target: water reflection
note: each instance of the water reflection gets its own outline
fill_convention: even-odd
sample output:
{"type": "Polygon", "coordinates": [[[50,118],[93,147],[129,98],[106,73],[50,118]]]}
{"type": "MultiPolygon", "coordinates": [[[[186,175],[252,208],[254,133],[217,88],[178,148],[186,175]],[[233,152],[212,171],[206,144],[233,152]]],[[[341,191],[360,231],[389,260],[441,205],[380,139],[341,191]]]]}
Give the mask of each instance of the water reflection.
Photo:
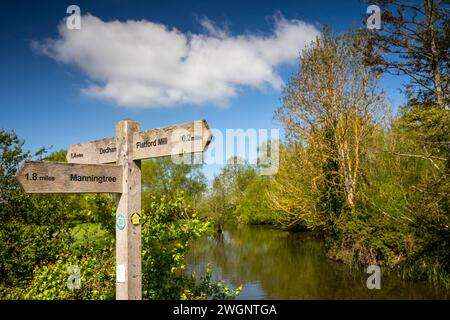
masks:
{"type": "Polygon", "coordinates": [[[194,242],[187,260],[188,272],[196,271],[202,273],[209,262],[213,265],[215,279],[222,279],[234,287],[243,285],[244,289],[238,299],[450,299],[450,291],[420,283],[405,282],[397,276],[382,274],[382,290],[369,290],[366,286],[367,274],[362,270],[351,270],[346,266],[332,261],[326,257],[326,253],[323,243],[304,233],[294,233],[262,227],[245,227],[233,230],[226,230],[217,236],[194,242]]]}

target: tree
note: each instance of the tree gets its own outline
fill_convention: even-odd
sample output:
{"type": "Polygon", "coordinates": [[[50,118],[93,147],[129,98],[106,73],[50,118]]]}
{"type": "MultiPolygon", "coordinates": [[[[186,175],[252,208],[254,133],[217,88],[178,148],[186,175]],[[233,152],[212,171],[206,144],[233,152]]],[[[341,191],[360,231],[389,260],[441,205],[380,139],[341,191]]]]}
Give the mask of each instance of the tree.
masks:
{"type": "Polygon", "coordinates": [[[142,162],[142,180],[143,192],[148,193],[152,195],[161,196],[165,195],[173,198],[177,196],[182,192],[184,193],[188,200],[194,202],[198,201],[204,191],[205,191],[207,182],[205,177],[201,170],[202,166],[198,165],[180,164],[174,163],[170,157],[165,157],[161,158],[148,160],[142,162]]]}
{"type": "Polygon", "coordinates": [[[206,209],[215,222],[215,226],[217,230],[221,230],[227,222],[236,221],[236,209],[244,197],[248,186],[257,174],[256,170],[252,167],[246,164],[244,160],[237,157],[231,157],[227,162],[220,174],[213,178],[212,187],[207,196],[206,205],[206,209]]]}
{"type": "Polygon", "coordinates": [[[66,158],[67,150],[61,149],[60,150],[53,152],[50,155],[46,156],[44,160],[46,161],[63,162],[67,162],[66,158]]]}
{"type": "Polygon", "coordinates": [[[238,222],[246,224],[274,224],[275,222],[274,212],[270,208],[268,204],[267,193],[270,187],[271,180],[269,176],[256,175],[249,183],[235,210],[238,222]]]}
{"type": "Polygon", "coordinates": [[[295,229],[326,230],[328,220],[319,209],[317,202],[319,190],[315,184],[316,177],[320,176],[320,168],[314,166],[308,158],[308,149],[292,142],[287,142],[280,147],[280,163],[278,173],[270,180],[270,185],[266,192],[268,201],[268,205],[274,213],[274,218],[276,223],[285,229],[295,229]]]}
{"type": "MultiPolygon", "coordinates": [[[[341,36],[336,36],[326,29],[324,34],[302,51],[299,62],[299,72],[289,82],[283,93],[283,104],[277,111],[276,116],[287,131],[287,146],[293,146],[297,156],[301,157],[302,171],[307,171],[311,191],[298,193],[314,197],[314,199],[305,199],[304,203],[315,203],[315,207],[331,221],[344,210],[353,210],[360,199],[361,186],[364,182],[364,162],[367,157],[369,142],[374,126],[378,119],[380,107],[385,105],[383,95],[378,91],[377,82],[379,75],[374,68],[368,67],[365,63],[364,49],[366,37],[357,33],[341,36]]],[[[301,216],[307,213],[297,212],[301,216]]],[[[277,181],[281,187],[283,182],[277,181]]]]}
{"type": "Polygon", "coordinates": [[[410,89],[409,96],[420,102],[433,102],[443,108],[450,98],[448,90],[449,83],[450,27],[449,5],[443,0],[424,0],[420,3],[410,3],[393,0],[379,0],[370,2],[370,4],[379,4],[382,10],[382,30],[370,32],[373,47],[376,53],[371,58],[372,63],[382,67],[383,69],[396,75],[406,75],[411,81],[408,87],[410,89]]]}
{"type": "Polygon", "coordinates": [[[438,160],[446,166],[446,176],[450,175],[450,93],[449,89],[450,81],[449,73],[450,55],[450,8],[447,0],[424,0],[420,3],[407,3],[394,0],[379,0],[374,2],[381,6],[383,11],[382,18],[383,30],[379,32],[369,32],[371,50],[366,51],[370,64],[381,68],[396,75],[406,75],[410,81],[406,84],[408,102],[402,111],[403,118],[402,126],[416,137],[419,147],[416,154],[404,154],[400,156],[421,157],[428,161],[438,160]]]}
{"type": "Polygon", "coordinates": [[[401,109],[395,133],[398,142],[395,149],[391,150],[392,156],[402,158],[403,166],[421,168],[415,172],[405,172],[408,183],[404,185],[409,191],[405,208],[414,227],[417,239],[421,240],[420,250],[411,258],[411,264],[431,280],[449,284],[450,274],[449,254],[450,214],[450,112],[449,72],[450,21],[448,1],[438,0],[424,0],[419,3],[380,0],[375,2],[383,8],[382,22],[385,27],[379,32],[369,32],[374,49],[369,56],[372,63],[396,75],[405,75],[409,81],[406,84],[407,102],[401,109]]]}

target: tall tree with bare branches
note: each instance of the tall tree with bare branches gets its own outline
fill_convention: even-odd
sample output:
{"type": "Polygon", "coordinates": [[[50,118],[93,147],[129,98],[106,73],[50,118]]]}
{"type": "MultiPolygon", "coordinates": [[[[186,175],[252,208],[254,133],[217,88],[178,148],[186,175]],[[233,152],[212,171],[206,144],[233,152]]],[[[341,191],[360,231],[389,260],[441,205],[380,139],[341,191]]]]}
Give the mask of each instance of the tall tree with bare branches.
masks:
{"type": "Polygon", "coordinates": [[[370,4],[378,4],[382,11],[381,19],[382,29],[370,32],[374,46],[378,49],[376,55],[372,56],[372,63],[379,65],[385,70],[395,75],[406,75],[410,81],[407,86],[409,98],[422,102],[432,102],[444,108],[449,100],[449,83],[450,29],[449,2],[442,0],[425,0],[413,3],[395,0],[371,0],[370,4]]]}
{"type": "Polygon", "coordinates": [[[297,199],[298,205],[288,205],[283,199],[287,194],[283,194],[285,185],[290,185],[289,176],[281,174],[275,177],[272,195],[274,209],[284,210],[292,222],[303,216],[305,221],[314,221],[317,225],[317,219],[310,219],[313,212],[321,212],[327,220],[333,221],[343,210],[352,210],[357,204],[364,179],[364,162],[367,156],[370,137],[378,115],[378,109],[384,105],[384,99],[377,86],[378,73],[372,67],[366,66],[364,58],[365,37],[358,34],[337,36],[326,30],[323,35],[301,53],[298,74],[291,79],[285,90],[283,97],[283,104],[278,110],[276,116],[286,130],[290,142],[287,146],[297,146],[290,152],[295,152],[303,172],[288,170],[293,174],[304,175],[310,186],[309,191],[299,190],[298,195],[306,195],[315,199],[297,199]],[[293,212],[286,212],[287,208],[292,208],[293,212]],[[308,213],[304,204],[308,204],[308,213]],[[315,206],[311,207],[313,201],[315,206]]]}

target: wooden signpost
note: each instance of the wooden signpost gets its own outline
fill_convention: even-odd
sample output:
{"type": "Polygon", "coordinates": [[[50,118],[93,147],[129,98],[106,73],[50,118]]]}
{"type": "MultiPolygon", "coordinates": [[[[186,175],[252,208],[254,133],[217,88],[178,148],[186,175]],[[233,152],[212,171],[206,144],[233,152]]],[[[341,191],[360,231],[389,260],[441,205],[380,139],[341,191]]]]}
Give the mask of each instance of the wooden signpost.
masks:
{"type": "Polygon", "coordinates": [[[16,178],[26,193],[117,193],[116,230],[116,300],[142,300],[141,255],[141,227],[140,223],[141,205],[141,159],[153,158],[164,156],[172,156],[205,151],[211,139],[211,133],[205,120],[203,120],[141,132],[139,123],[131,120],[123,120],[117,124],[115,137],[88,142],[70,145],[66,158],[68,163],[37,161],[27,161],[18,172],[16,178]]]}
{"type": "Polygon", "coordinates": [[[16,178],[26,193],[118,193],[122,192],[122,170],[121,166],[111,165],[97,165],[71,164],[56,162],[34,161],[27,161],[18,172],[16,178]]]}
{"type": "MultiPolygon", "coordinates": [[[[140,132],[140,130],[133,132],[131,144],[133,160],[137,160],[165,156],[183,154],[187,153],[202,152],[206,149],[210,141],[210,131],[205,120],[200,120],[178,125],[172,126],[140,132]]],[[[68,163],[91,164],[97,164],[116,163],[118,154],[117,144],[115,138],[106,138],[99,140],[70,145],[67,154],[66,159],[68,163]]]]}

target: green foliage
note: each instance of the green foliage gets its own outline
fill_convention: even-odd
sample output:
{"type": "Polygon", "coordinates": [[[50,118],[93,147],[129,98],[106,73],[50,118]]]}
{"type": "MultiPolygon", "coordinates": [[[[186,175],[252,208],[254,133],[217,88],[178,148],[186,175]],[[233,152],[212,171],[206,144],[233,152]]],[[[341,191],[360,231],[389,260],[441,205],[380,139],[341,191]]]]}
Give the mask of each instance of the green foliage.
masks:
{"type": "Polygon", "coordinates": [[[212,187],[206,199],[203,204],[203,209],[214,222],[214,227],[218,230],[223,229],[224,225],[228,223],[235,223],[240,220],[239,216],[242,211],[239,211],[238,208],[245,197],[249,184],[257,178],[257,171],[252,167],[244,163],[241,159],[235,158],[231,158],[218,176],[215,177],[212,183],[212,187]]]}
{"type": "Polygon", "coordinates": [[[67,150],[61,149],[61,150],[54,152],[44,158],[45,161],[62,162],[67,162],[66,159],[67,150]]]}
{"type": "Polygon", "coordinates": [[[362,207],[363,211],[354,211],[348,214],[342,215],[336,227],[337,231],[337,238],[327,243],[330,245],[329,255],[334,258],[351,265],[353,264],[367,266],[372,264],[391,267],[397,266],[402,262],[416,250],[416,242],[410,229],[406,228],[401,224],[392,223],[392,219],[374,212],[368,211],[366,207],[362,207]]]}
{"type": "Polygon", "coordinates": [[[71,251],[75,253],[83,253],[87,247],[91,247],[99,249],[107,248],[109,244],[114,243],[115,240],[114,235],[112,235],[107,231],[103,228],[102,224],[98,223],[80,223],[74,226],[71,231],[71,235],[74,241],[71,246],[71,251]]]}
{"type": "Polygon", "coordinates": [[[70,236],[66,230],[44,225],[43,226],[8,223],[3,225],[0,231],[0,239],[1,243],[0,250],[1,264],[0,264],[2,276],[1,284],[9,286],[18,285],[22,282],[29,280],[32,276],[32,272],[36,264],[45,264],[56,260],[58,252],[66,250],[70,240],[70,236]]]}
{"type": "Polygon", "coordinates": [[[336,229],[336,238],[330,240],[330,256],[348,263],[366,265],[374,264],[392,267],[397,266],[404,262],[420,248],[421,241],[415,237],[410,215],[406,210],[410,193],[408,185],[414,178],[408,175],[408,172],[417,172],[418,166],[406,166],[403,158],[394,156],[391,152],[395,149],[398,138],[392,131],[387,131],[378,126],[372,137],[370,154],[364,164],[364,168],[366,184],[362,187],[362,195],[355,210],[345,213],[337,220],[336,229]]]}
{"type": "Polygon", "coordinates": [[[74,221],[100,223],[103,229],[109,233],[112,238],[115,234],[115,211],[116,213],[115,195],[105,194],[86,194],[84,195],[74,195],[70,198],[75,207],[72,211],[72,215],[71,219],[74,221]]]}
{"type": "Polygon", "coordinates": [[[391,124],[389,130],[378,129],[374,135],[371,152],[366,164],[366,179],[368,183],[364,186],[364,197],[359,204],[357,210],[343,216],[338,225],[338,238],[330,242],[330,256],[351,264],[355,263],[364,265],[373,264],[384,265],[401,270],[403,276],[411,278],[427,280],[448,286],[450,266],[448,262],[449,253],[448,240],[450,235],[448,229],[450,215],[448,214],[449,202],[448,177],[445,173],[445,162],[437,157],[444,159],[444,150],[437,144],[429,149],[423,146],[427,136],[432,136],[435,141],[445,140],[439,133],[445,116],[435,117],[437,110],[429,110],[413,115],[409,112],[391,124]],[[426,116],[419,121],[410,122],[412,118],[418,120],[417,114],[430,115],[432,124],[423,132],[418,125],[427,125],[426,116]],[[427,154],[434,158],[429,158],[427,154]]]}
{"type": "Polygon", "coordinates": [[[319,196],[314,177],[316,171],[306,159],[304,155],[308,153],[308,149],[298,144],[292,143],[287,143],[280,146],[280,164],[277,174],[271,179],[270,186],[267,194],[269,206],[274,213],[274,218],[277,225],[284,229],[301,229],[322,230],[327,227],[328,217],[323,215],[317,208],[315,199],[319,196]]]}
{"type": "Polygon", "coordinates": [[[164,196],[160,198],[152,197],[150,204],[150,210],[143,215],[142,222],[142,239],[143,249],[142,256],[143,278],[143,295],[145,299],[203,299],[209,297],[220,299],[226,299],[231,298],[239,292],[231,290],[220,283],[211,283],[211,270],[199,278],[194,275],[186,276],[185,271],[185,257],[188,250],[190,241],[197,239],[208,234],[211,230],[209,222],[203,222],[198,218],[198,214],[189,206],[185,205],[182,195],[172,200],[164,196]]]}
{"type": "MultiPolygon", "coordinates": [[[[170,157],[163,157],[155,159],[142,161],[142,174],[143,194],[154,195],[159,197],[165,195],[173,198],[177,196],[180,192],[184,192],[186,200],[192,203],[199,199],[206,187],[206,179],[201,170],[201,165],[180,164],[174,163],[170,157]]],[[[143,208],[148,209],[149,205],[146,200],[150,197],[144,197],[143,208]]]]}
{"type": "Polygon", "coordinates": [[[417,239],[422,239],[422,245],[416,254],[409,259],[408,264],[405,268],[407,274],[415,273],[428,280],[441,283],[450,286],[450,265],[449,261],[450,253],[450,169],[450,130],[449,126],[450,120],[450,111],[434,104],[426,105],[418,105],[414,103],[405,110],[399,122],[399,130],[405,137],[403,147],[400,152],[409,154],[404,161],[409,165],[413,164],[418,170],[414,172],[406,172],[407,176],[411,177],[408,185],[411,190],[406,207],[410,214],[417,239]],[[404,149],[406,144],[408,150],[404,149]]]}
{"type": "Polygon", "coordinates": [[[22,288],[16,288],[11,290],[7,290],[6,299],[47,300],[95,300],[114,299],[115,281],[114,267],[115,265],[115,259],[112,247],[106,250],[101,251],[90,249],[81,255],[75,255],[70,253],[60,254],[55,262],[47,265],[36,267],[33,273],[33,279],[30,284],[22,288]],[[68,283],[72,284],[77,283],[70,276],[75,275],[75,271],[68,268],[72,266],[79,268],[80,275],[79,288],[72,288],[68,287],[68,283]]]}
{"type": "Polygon", "coordinates": [[[267,202],[266,194],[270,187],[270,178],[266,176],[255,176],[248,184],[244,194],[235,210],[235,216],[237,216],[238,221],[247,224],[272,224],[275,222],[274,215],[267,202]]]}
{"type": "Polygon", "coordinates": [[[378,87],[378,74],[374,69],[365,65],[363,51],[366,44],[364,37],[354,33],[336,35],[326,29],[324,33],[313,42],[302,50],[299,61],[299,72],[290,79],[282,94],[282,104],[276,112],[276,117],[282,124],[286,132],[286,141],[281,159],[279,172],[274,178],[274,183],[270,197],[271,206],[278,214],[278,220],[285,228],[303,228],[320,230],[323,235],[329,237],[336,237],[336,226],[342,214],[353,210],[361,199],[365,172],[363,164],[367,159],[369,143],[374,128],[379,121],[380,109],[384,104],[384,98],[378,87]]]}
{"type": "Polygon", "coordinates": [[[423,1],[406,5],[398,1],[378,1],[374,2],[382,5],[384,29],[371,34],[376,53],[372,55],[373,62],[394,74],[407,76],[410,80],[406,83],[407,103],[403,108],[394,129],[396,144],[391,150],[393,155],[402,158],[400,166],[395,166],[391,176],[403,197],[398,197],[402,206],[402,216],[408,220],[418,244],[414,254],[407,258],[407,262],[402,266],[405,274],[450,286],[450,195],[450,116],[449,103],[450,99],[449,72],[449,7],[444,0],[423,1]]]}

